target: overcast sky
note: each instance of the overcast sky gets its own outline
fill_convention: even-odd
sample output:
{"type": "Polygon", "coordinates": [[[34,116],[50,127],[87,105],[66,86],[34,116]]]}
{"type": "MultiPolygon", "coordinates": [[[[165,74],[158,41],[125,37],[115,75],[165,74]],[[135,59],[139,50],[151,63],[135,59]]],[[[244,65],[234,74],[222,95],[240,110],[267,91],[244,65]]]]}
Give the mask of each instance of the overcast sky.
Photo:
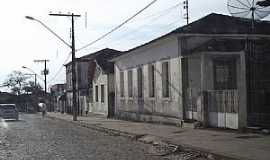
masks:
{"type": "MultiPolygon", "coordinates": [[[[48,67],[50,71],[48,78],[48,86],[57,83],[65,83],[65,68],[62,69],[59,75],[54,78],[59,68],[63,65],[69,54],[70,49],[42,26],[34,21],[27,20],[23,17],[27,15],[40,20],[53,30],[66,41],[70,43],[70,35],[71,19],[64,17],[54,17],[47,15],[50,13],[71,13],[80,14],[83,16],[76,19],[75,25],[76,31],[76,48],[79,48],[92,41],[121,23],[153,0],[6,0],[1,3],[0,9],[1,19],[0,39],[1,43],[0,74],[0,84],[5,80],[7,75],[13,71],[18,70],[26,73],[30,73],[20,66],[26,66],[39,74],[45,65],[41,63],[34,63],[34,59],[49,59],[48,67]],[[87,17],[84,15],[87,11],[87,17]]],[[[184,16],[183,5],[172,7],[184,1],[182,0],[158,0],[155,4],[148,9],[122,28],[99,42],[77,53],[77,57],[108,47],[120,50],[127,50],[167,33],[185,24],[184,16]]],[[[192,22],[212,12],[224,14],[229,14],[226,7],[227,0],[190,0],[190,18],[192,22]]],[[[40,82],[43,87],[43,81],[40,82]]]]}

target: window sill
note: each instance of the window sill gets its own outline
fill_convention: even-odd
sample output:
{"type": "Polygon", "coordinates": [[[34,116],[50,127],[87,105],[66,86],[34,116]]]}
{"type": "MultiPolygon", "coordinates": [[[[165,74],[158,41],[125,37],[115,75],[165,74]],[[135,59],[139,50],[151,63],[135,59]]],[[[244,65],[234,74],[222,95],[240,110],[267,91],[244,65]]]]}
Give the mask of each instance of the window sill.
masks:
{"type": "Polygon", "coordinates": [[[170,96],[166,97],[162,96],[162,99],[165,99],[170,100],[172,98],[170,96]]]}
{"type": "Polygon", "coordinates": [[[134,97],[129,97],[126,99],[130,100],[134,100],[134,97]]]}
{"type": "Polygon", "coordinates": [[[155,100],[157,98],[155,97],[148,97],[149,100],[155,100]]]}

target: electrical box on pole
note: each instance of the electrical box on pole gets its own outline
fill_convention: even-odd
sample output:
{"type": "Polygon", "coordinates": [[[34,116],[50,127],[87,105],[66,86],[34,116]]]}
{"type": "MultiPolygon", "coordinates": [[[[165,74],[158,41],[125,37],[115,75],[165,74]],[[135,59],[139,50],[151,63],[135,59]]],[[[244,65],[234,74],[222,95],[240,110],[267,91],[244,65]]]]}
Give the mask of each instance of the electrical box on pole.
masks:
{"type": "Polygon", "coordinates": [[[43,60],[34,60],[35,63],[44,63],[44,69],[45,70],[41,71],[42,76],[43,74],[45,79],[44,82],[45,96],[47,93],[47,76],[49,73],[48,69],[47,68],[47,62],[49,62],[49,60],[45,59],[41,59],[43,60]]]}

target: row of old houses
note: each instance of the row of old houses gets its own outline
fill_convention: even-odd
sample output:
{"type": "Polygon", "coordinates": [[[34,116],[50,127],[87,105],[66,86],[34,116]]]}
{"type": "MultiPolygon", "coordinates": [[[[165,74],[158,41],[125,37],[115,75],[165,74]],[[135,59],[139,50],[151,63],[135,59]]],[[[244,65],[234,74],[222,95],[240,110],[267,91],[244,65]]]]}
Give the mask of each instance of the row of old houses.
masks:
{"type": "MultiPolygon", "coordinates": [[[[76,59],[77,93],[77,99],[80,115],[84,115],[89,112],[103,114],[112,117],[130,120],[152,122],[177,123],[182,120],[200,121],[206,126],[231,128],[236,129],[252,126],[270,127],[270,72],[269,68],[270,64],[270,23],[266,21],[255,21],[253,29],[250,20],[212,13],[198,20],[142,45],[124,52],[111,49],[105,49],[76,59]]],[[[67,63],[66,68],[66,78],[65,91],[58,94],[56,99],[58,112],[72,113],[72,100],[71,63],[67,63]]]]}

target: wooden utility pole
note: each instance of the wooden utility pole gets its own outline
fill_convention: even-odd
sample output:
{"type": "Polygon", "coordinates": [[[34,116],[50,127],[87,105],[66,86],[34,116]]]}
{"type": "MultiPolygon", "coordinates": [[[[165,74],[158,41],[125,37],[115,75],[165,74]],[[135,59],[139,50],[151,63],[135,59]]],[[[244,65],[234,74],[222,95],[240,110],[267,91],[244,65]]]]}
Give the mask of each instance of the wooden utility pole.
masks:
{"type": "Polygon", "coordinates": [[[49,73],[49,71],[47,69],[47,62],[49,62],[49,60],[45,59],[41,59],[43,60],[34,60],[34,62],[39,63],[44,63],[45,64],[44,67],[44,71],[42,72],[44,75],[44,79],[45,77],[44,81],[45,93],[46,96],[47,92],[47,76],[49,73]]]}
{"type": "Polygon", "coordinates": [[[74,34],[75,36],[74,29],[74,17],[80,17],[80,15],[74,15],[73,13],[71,14],[48,14],[51,16],[56,16],[71,17],[72,19],[72,43],[71,47],[72,51],[72,94],[73,98],[72,96],[73,108],[73,121],[77,121],[78,109],[78,105],[76,101],[77,101],[76,98],[76,75],[75,64],[76,66],[75,59],[76,61],[75,56],[75,38],[74,34]]]}

